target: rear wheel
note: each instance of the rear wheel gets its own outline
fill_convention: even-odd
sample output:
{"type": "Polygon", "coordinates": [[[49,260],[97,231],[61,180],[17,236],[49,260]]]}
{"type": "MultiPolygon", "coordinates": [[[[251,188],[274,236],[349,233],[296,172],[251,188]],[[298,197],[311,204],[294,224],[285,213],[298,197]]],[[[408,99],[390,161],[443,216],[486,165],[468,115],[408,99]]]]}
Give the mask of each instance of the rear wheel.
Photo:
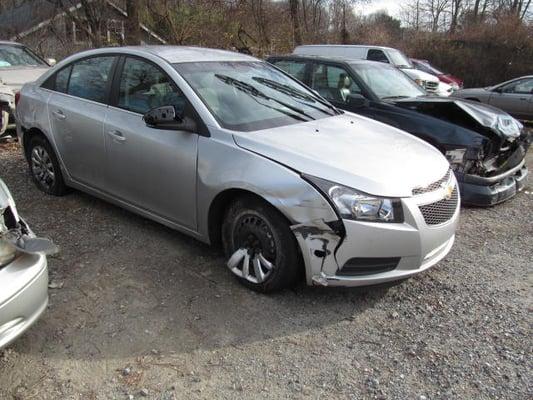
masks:
{"type": "Polygon", "coordinates": [[[253,290],[266,293],[276,291],[293,285],[297,281],[300,262],[296,239],[291,231],[288,223],[278,211],[264,201],[251,197],[243,197],[234,202],[228,209],[225,215],[222,228],[222,240],[227,260],[227,266],[240,282],[253,290]]]}
{"type": "Polygon", "coordinates": [[[62,196],[67,192],[67,188],[64,182],[58,160],[52,148],[46,138],[39,135],[31,138],[29,142],[28,151],[29,159],[28,159],[30,170],[33,180],[38,188],[45,193],[58,196],[62,196]]]}

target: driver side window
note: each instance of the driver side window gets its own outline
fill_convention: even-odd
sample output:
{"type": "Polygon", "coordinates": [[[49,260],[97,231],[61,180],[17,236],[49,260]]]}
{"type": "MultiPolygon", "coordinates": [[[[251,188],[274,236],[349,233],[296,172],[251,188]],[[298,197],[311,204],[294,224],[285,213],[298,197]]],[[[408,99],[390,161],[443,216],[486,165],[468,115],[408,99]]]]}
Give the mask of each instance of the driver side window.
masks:
{"type": "Polygon", "coordinates": [[[136,58],[126,57],[120,80],[118,104],[118,107],[131,111],[143,114],[154,108],[158,107],[171,105],[175,106],[177,112],[183,112],[186,102],[185,96],[181,92],[166,74],[152,63],[136,58]]]}

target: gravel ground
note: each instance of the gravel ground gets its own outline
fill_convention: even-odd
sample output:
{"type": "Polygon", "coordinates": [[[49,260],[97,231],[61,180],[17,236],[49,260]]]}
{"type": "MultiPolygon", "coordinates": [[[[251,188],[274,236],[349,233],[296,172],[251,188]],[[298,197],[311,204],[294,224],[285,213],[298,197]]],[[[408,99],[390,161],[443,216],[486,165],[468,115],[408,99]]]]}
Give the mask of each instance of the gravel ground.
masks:
{"type": "MultiPolygon", "coordinates": [[[[41,194],[32,184],[17,144],[0,145],[0,174],[12,191],[20,211],[37,233],[52,238],[61,248],[60,254],[49,259],[51,284],[49,309],[31,330],[0,355],[0,399],[218,398],[455,399],[524,399],[533,397],[531,325],[532,321],[533,200],[532,185],[509,202],[490,209],[463,209],[456,244],[447,258],[428,272],[394,286],[346,290],[303,287],[269,296],[256,294],[240,286],[230,275],[219,252],[181,234],[77,191],[61,199],[41,194]]],[[[533,171],[533,155],[528,156],[529,169],[533,171]]]]}

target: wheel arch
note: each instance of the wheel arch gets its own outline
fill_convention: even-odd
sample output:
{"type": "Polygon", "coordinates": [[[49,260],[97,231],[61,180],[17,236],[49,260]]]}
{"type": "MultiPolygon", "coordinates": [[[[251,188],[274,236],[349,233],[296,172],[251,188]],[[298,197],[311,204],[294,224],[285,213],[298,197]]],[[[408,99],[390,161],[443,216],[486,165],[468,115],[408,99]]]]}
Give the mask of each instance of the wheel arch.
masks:
{"type": "Polygon", "coordinates": [[[38,136],[42,137],[48,141],[50,144],[50,141],[44,133],[44,132],[39,129],[34,127],[35,128],[31,128],[24,130],[24,133],[22,139],[23,152],[26,159],[27,160],[29,160],[29,144],[32,138],[38,136]]]}
{"type": "Polygon", "coordinates": [[[224,215],[229,206],[237,199],[243,197],[252,197],[261,201],[269,205],[279,212],[279,213],[286,221],[290,225],[291,223],[289,219],[276,204],[265,197],[247,189],[239,188],[234,187],[226,189],[217,194],[210,204],[208,212],[208,219],[207,223],[208,227],[208,236],[210,244],[216,246],[220,246],[221,242],[221,229],[224,215]]]}

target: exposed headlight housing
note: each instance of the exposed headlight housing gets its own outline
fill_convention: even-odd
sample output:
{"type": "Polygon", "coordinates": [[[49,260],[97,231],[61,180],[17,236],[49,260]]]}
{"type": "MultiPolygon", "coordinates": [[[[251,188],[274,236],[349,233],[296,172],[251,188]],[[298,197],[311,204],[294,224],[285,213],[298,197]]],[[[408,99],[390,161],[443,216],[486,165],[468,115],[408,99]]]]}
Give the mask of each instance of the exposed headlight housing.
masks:
{"type": "Polygon", "coordinates": [[[425,81],[419,78],[415,79],[415,82],[420,86],[424,88],[425,88],[425,81]]]}
{"type": "Polygon", "coordinates": [[[316,177],[305,175],[304,178],[319,188],[322,193],[333,203],[337,211],[343,219],[348,219],[361,221],[380,222],[388,222],[399,223],[403,222],[403,211],[400,199],[388,198],[373,196],[363,192],[316,177]]]}

